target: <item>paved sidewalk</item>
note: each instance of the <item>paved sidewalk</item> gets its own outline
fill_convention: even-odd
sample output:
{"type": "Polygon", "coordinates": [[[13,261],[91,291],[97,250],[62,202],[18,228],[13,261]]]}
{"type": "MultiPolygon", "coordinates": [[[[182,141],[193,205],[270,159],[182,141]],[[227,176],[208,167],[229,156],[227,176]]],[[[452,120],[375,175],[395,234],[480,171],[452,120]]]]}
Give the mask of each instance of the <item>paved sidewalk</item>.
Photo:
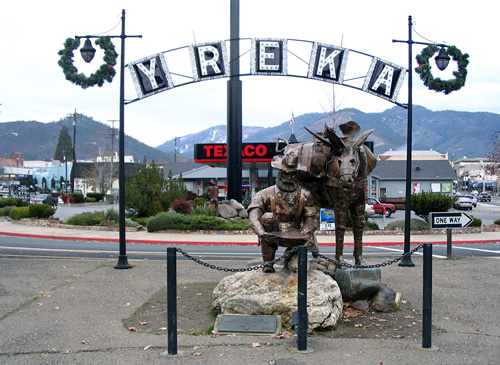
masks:
{"type": "MultiPolygon", "coordinates": [[[[121,320],[128,318],[166,284],[165,263],[160,261],[130,261],[134,268],[127,270],[114,269],[115,260],[23,259],[0,260],[0,362],[8,364],[46,364],[63,363],[82,364],[155,363],[190,364],[308,364],[314,363],[375,364],[497,364],[500,353],[500,328],[497,320],[499,295],[498,264],[486,258],[469,258],[458,260],[434,260],[434,287],[432,344],[440,349],[436,351],[415,350],[413,346],[422,344],[421,338],[357,339],[335,339],[335,331],[330,337],[310,336],[306,347],[311,353],[290,352],[298,347],[294,339],[250,336],[222,336],[216,337],[179,335],[178,340],[178,351],[188,353],[186,357],[166,357],[162,355],[167,349],[167,337],[127,331],[121,320]]],[[[395,265],[384,268],[382,274],[383,282],[404,296],[418,312],[422,307],[422,262],[420,257],[414,257],[415,268],[402,268],[395,265]]],[[[182,295],[182,284],[191,282],[218,281],[228,274],[198,265],[190,261],[179,260],[177,264],[178,280],[178,295],[182,295]]],[[[228,261],[213,263],[228,266],[228,261]]]]}

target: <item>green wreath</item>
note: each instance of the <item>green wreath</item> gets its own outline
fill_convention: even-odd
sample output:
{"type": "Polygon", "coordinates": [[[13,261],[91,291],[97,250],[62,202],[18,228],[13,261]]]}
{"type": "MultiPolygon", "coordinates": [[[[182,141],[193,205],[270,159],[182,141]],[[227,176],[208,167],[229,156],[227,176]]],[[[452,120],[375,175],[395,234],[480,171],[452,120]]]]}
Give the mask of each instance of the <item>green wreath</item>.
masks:
{"type": "Polygon", "coordinates": [[[425,85],[430,89],[448,94],[459,89],[464,86],[466,80],[467,72],[466,68],[469,62],[468,60],[469,54],[462,54],[460,50],[454,46],[447,47],[446,53],[454,59],[458,64],[458,70],[453,72],[455,79],[443,80],[440,78],[434,78],[431,71],[429,60],[439,49],[439,47],[435,45],[428,45],[416,58],[420,66],[414,69],[420,76],[425,85]]]}
{"type": "Polygon", "coordinates": [[[74,50],[78,48],[80,44],[80,39],[67,38],[64,44],[64,48],[57,53],[62,57],[58,60],[58,64],[63,70],[66,79],[79,86],[85,89],[88,87],[97,85],[101,88],[105,81],[111,82],[116,73],[114,68],[118,55],[115,50],[115,48],[109,37],[102,36],[98,38],[95,43],[101,47],[104,51],[104,55],[103,59],[105,63],[101,65],[97,71],[88,77],[82,73],[78,73],[78,69],[73,65],[74,50]]]}

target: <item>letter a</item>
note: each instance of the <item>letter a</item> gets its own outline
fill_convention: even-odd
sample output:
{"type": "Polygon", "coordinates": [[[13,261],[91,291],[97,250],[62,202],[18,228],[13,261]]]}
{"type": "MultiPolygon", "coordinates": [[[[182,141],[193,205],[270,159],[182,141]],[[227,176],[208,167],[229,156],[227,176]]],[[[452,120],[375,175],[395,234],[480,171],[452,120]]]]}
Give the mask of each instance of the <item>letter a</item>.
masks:
{"type": "Polygon", "coordinates": [[[385,65],[382,71],[373,85],[371,89],[375,91],[376,91],[381,84],[385,84],[385,94],[390,97],[392,85],[393,76],[394,72],[394,68],[390,66],[386,65],[385,65]]]}

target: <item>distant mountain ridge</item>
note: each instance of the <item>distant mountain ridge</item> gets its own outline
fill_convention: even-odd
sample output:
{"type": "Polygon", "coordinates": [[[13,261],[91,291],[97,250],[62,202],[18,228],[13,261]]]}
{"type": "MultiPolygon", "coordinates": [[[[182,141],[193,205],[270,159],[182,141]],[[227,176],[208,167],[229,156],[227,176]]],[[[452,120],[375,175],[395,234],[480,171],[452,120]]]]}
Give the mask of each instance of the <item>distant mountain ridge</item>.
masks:
{"type": "MultiPolygon", "coordinates": [[[[420,106],[413,106],[413,130],[412,137],[414,150],[427,150],[432,149],[444,154],[448,153],[450,159],[456,159],[464,156],[471,157],[485,157],[493,147],[491,138],[494,132],[500,129],[500,114],[486,112],[432,111],[420,106]]],[[[309,113],[294,117],[296,121],[292,131],[299,142],[311,141],[312,137],[304,128],[317,132],[322,131],[325,124],[337,126],[351,120],[356,121],[361,127],[362,131],[369,129],[375,129],[368,140],[374,141],[376,155],[392,150],[406,150],[407,120],[407,110],[400,107],[394,107],[379,113],[365,113],[353,108],[344,109],[334,113],[309,113]]],[[[218,125],[196,133],[177,138],[177,141],[171,139],[156,147],[165,152],[173,152],[177,142],[177,152],[189,158],[193,157],[193,145],[205,143],[226,143],[226,125],[218,125]]],[[[274,142],[278,138],[288,139],[292,132],[288,120],[277,126],[266,128],[262,127],[249,127],[243,126],[243,142],[274,142]]]]}
{"type": "MultiPolygon", "coordinates": [[[[62,125],[66,125],[70,135],[73,140],[73,118],[68,117],[57,122],[45,123],[34,121],[20,121],[0,123],[0,157],[9,158],[13,152],[23,152],[25,160],[42,160],[51,161],[54,155],[62,125]]],[[[111,126],[94,120],[90,117],[79,115],[76,122],[76,156],[77,160],[94,158],[99,154],[109,154],[112,146],[115,152],[119,150],[118,139],[111,140],[111,126]]],[[[145,158],[149,161],[173,161],[173,155],[149,146],[129,136],[125,136],[125,155],[132,155],[135,162],[143,162],[145,158]]]]}
{"type": "MultiPolygon", "coordinates": [[[[420,106],[413,106],[413,150],[435,150],[441,153],[448,153],[451,160],[465,156],[470,157],[485,157],[493,148],[492,137],[495,131],[500,130],[500,114],[486,112],[432,111],[420,106]]],[[[406,150],[407,110],[400,107],[394,107],[379,113],[365,113],[354,108],[342,109],[335,113],[309,113],[297,116],[292,131],[299,142],[311,141],[312,137],[304,128],[317,132],[322,131],[325,124],[337,126],[342,123],[353,120],[359,124],[362,130],[375,129],[368,140],[374,142],[376,155],[392,150],[406,150]]],[[[45,123],[34,121],[20,121],[0,123],[0,157],[9,157],[14,152],[23,152],[26,160],[45,160],[49,161],[53,158],[60,130],[63,124],[68,128],[71,138],[73,130],[72,118],[68,117],[55,122],[45,123]]],[[[208,128],[200,132],[179,137],[167,141],[155,148],[149,146],[129,136],[125,136],[125,154],[134,156],[135,162],[154,161],[160,163],[174,160],[174,156],[193,160],[193,144],[210,143],[226,143],[227,126],[223,124],[208,128]],[[177,154],[173,153],[177,145],[177,154]]],[[[101,153],[109,153],[112,143],[109,125],[94,120],[90,117],[80,115],[77,120],[76,129],[76,159],[95,157],[101,148],[101,153]]],[[[292,132],[289,119],[274,127],[242,126],[243,142],[275,142],[277,138],[289,139],[292,132]]],[[[113,143],[114,151],[118,151],[118,138],[113,143]]]]}

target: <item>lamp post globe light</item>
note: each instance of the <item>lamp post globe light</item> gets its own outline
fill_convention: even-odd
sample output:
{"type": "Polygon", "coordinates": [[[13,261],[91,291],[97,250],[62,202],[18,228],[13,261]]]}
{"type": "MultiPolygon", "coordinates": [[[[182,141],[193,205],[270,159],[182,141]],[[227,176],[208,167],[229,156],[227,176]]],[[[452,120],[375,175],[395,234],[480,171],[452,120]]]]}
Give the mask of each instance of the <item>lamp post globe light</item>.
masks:
{"type": "Polygon", "coordinates": [[[441,71],[445,70],[448,65],[450,58],[444,49],[448,45],[419,42],[414,42],[412,39],[412,16],[409,16],[408,26],[409,30],[408,40],[393,40],[393,42],[408,44],[408,103],[407,108],[408,114],[407,119],[407,154],[406,169],[405,214],[404,248],[404,256],[399,265],[400,266],[412,267],[415,266],[411,259],[411,255],[408,254],[410,250],[410,241],[411,205],[412,183],[411,179],[412,173],[411,167],[412,165],[412,95],[412,79],[413,75],[412,62],[412,45],[415,44],[427,45],[428,46],[433,45],[442,47],[439,53],[435,58],[436,65],[441,71]]]}
{"type": "MultiPolygon", "coordinates": [[[[121,25],[121,34],[117,36],[107,36],[110,38],[121,38],[120,67],[120,77],[119,116],[119,122],[120,126],[119,131],[119,256],[117,265],[114,267],[117,269],[128,269],[132,267],[128,262],[126,251],[125,220],[125,176],[124,153],[124,141],[125,137],[124,130],[124,107],[125,103],[124,94],[124,79],[125,57],[125,39],[131,37],[138,38],[142,38],[142,35],[129,36],[125,34],[125,10],[122,10],[121,25]]],[[[99,36],[76,36],[77,39],[86,38],[84,45],[80,50],[83,60],[88,63],[92,61],[96,51],[92,45],[90,38],[99,38],[99,36]]]]}
{"type": "Polygon", "coordinates": [[[443,47],[441,47],[439,54],[435,58],[436,64],[439,69],[439,70],[444,71],[447,67],[449,63],[450,59],[450,58],[443,47]]]}
{"type": "Polygon", "coordinates": [[[93,48],[92,44],[89,38],[87,38],[85,42],[83,47],[80,49],[81,55],[84,60],[86,63],[90,63],[92,60],[96,52],[95,48],[93,48]]]}

